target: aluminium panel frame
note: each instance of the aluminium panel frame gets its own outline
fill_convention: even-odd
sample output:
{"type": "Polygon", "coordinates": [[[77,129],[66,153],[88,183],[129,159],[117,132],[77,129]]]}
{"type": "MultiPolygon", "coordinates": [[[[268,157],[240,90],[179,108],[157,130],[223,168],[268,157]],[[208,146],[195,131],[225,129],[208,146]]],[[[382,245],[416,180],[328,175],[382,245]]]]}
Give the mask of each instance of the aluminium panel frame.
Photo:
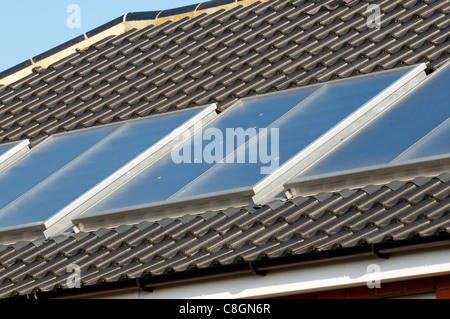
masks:
{"type": "Polygon", "coordinates": [[[2,144],[2,146],[8,146],[6,145],[17,144],[10,149],[0,156],[0,172],[3,170],[22,156],[30,150],[29,146],[30,142],[27,138],[18,142],[14,142],[5,144],[2,144]]]}
{"type": "MultiPolygon", "coordinates": [[[[312,165],[316,161],[331,150],[336,147],[346,138],[362,127],[375,116],[390,106],[396,101],[422,82],[426,77],[425,69],[426,65],[422,63],[420,64],[397,69],[368,74],[363,76],[373,76],[381,73],[392,72],[406,68],[411,70],[410,71],[390,85],[351,114],[283,164],[278,170],[264,178],[253,187],[255,194],[253,198],[254,203],[261,205],[268,203],[276,196],[285,191],[284,184],[312,165]]],[[[338,82],[334,81],[329,83],[338,82]]]]}
{"type": "MultiPolygon", "coordinates": [[[[200,121],[208,122],[217,116],[216,107],[216,103],[194,108],[197,109],[204,109],[198,113],[161,139],[132,160],[127,163],[103,180],[63,208],[45,221],[46,230],[44,232],[46,237],[54,236],[64,231],[69,229],[73,226],[72,219],[81,214],[90,208],[103,198],[128,181],[133,178],[146,168],[173,149],[178,144],[184,142],[184,140],[178,140],[177,136],[184,136],[184,132],[192,133],[196,127],[196,123],[200,121]]],[[[175,112],[186,112],[195,110],[190,108],[175,112]]],[[[157,116],[170,116],[169,112],[157,116]]]]}

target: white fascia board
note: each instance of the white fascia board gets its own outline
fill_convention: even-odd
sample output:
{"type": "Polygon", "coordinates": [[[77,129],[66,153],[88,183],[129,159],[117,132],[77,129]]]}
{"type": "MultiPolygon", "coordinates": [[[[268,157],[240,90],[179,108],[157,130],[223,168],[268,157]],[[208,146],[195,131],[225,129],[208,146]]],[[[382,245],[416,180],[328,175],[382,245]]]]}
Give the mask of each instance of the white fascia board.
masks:
{"type": "MultiPolygon", "coordinates": [[[[29,145],[30,143],[28,139],[26,139],[19,142],[12,142],[16,144],[16,145],[10,149],[0,156],[0,172],[24,154],[29,151],[29,145]]],[[[12,143],[7,143],[9,144],[1,144],[5,146],[12,143]]]]}
{"type": "Polygon", "coordinates": [[[392,253],[388,259],[384,259],[371,255],[340,260],[333,260],[268,270],[266,276],[259,276],[252,273],[226,276],[163,286],[155,286],[153,292],[147,292],[137,289],[109,294],[97,294],[88,298],[129,299],[133,298],[140,299],[235,299],[268,298],[362,286],[379,282],[382,289],[384,283],[450,274],[450,245],[446,245],[392,253]],[[375,273],[374,269],[380,270],[375,273]]]}
{"type": "Polygon", "coordinates": [[[109,193],[120,185],[129,180],[138,174],[146,167],[171,150],[176,144],[184,142],[177,139],[178,136],[183,136],[183,132],[188,132],[192,135],[196,127],[196,123],[200,122],[207,123],[217,116],[216,108],[216,104],[209,104],[200,108],[204,109],[198,113],[161,139],[135,158],[106,178],[45,221],[46,229],[45,233],[46,237],[53,236],[73,226],[71,219],[77,216],[104,196],[109,193]]]}
{"type": "Polygon", "coordinates": [[[265,204],[272,199],[273,195],[278,194],[283,191],[283,184],[290,180],[313,163],[319,158],[334,147],[335,147],[344,139],[363,126],[374,117],[382,112],[389,107],[402,96],[415,87],[426,78],[425,70],[427,66],[422,63],[412,67],[410,71],[367,102],[343,120],[321,136],[286,162],[277,170],[263,179],[254,186],[255,195],[253,199],[256,204],[265,204]]]}

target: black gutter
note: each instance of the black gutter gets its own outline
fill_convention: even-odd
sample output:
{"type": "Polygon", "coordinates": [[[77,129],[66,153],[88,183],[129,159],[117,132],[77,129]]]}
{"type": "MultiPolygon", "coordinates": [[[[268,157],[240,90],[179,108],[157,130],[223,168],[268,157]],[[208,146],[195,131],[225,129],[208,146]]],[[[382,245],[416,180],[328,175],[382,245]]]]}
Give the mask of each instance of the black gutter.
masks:
{"type": "Polygon", "coordinates": [[[139,289],[152,293],[156,287],[183,282],[183,283],[226,276],[248,273],[252,273],[256,275],[270,275],[269,270],[278,269],[286,267],[337,259],[374,255],[380,258],[389,258],[390,254],[396,250],[401,250],[408,247],[417,249],[420,246],[440,243],[443,245],[446,241],[450,241],[450,234],[442,234],[423,238],[419,237],[396,241],[393,241],[342,248],[338,248],[324,251],[312,251],[307,253],[296,255],[289,255],[272,258],[262,258],[257,260],[244,262],[237,262],[232,264],[213,266],[207,268],[203,268],[171,272],[159,275],[142,277],[112,282],[100,283],[88,286],[83,286],[79,288],[67,288],[58,290],[46,291],[38,291],[27,295],[15,296],[10,298],[45,299],[84,296],[97,293],[105,293],[122,290],[131,289],[139,289]]]}

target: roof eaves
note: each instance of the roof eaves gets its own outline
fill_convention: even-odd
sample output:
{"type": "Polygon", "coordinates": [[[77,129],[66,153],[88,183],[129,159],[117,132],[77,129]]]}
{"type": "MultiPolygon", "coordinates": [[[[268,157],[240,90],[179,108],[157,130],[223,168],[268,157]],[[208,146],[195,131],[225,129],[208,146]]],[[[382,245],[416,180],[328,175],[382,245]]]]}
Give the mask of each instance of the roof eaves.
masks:
{"type": "Polygon", "coordinates": [[[249,273],[260,276],[271,275],[266,272],[271,270],[293,266],[351,258],[355,258],[373,255],[379,258],[385,259],[389,259],[391,254],[416,249],[420,249],[426,247],[439,247],[443,245],[448,245],[450,238],[450,234],[436,234],[436,235],[425,237],[415,237],[397,241],[391,241],[320,251],[312,251],[302,254],[294,254],[271,258],[261,258],[257,260],[237,262],[224,265],[219,265],[203,268],[196,268],[183,271],[175,271],[153,276],[146,276],[109,282],[100,282],[96,284],[81,287],[76,289],[70,288],[62,288],[46,291],[34,291],[32,294],[11,296],[15,298],[38,299],[57,298],[86,297],[92,294],[115,292],[138,288],[152,293],[155,287],[184,282],[188,282],[249,273]]]}

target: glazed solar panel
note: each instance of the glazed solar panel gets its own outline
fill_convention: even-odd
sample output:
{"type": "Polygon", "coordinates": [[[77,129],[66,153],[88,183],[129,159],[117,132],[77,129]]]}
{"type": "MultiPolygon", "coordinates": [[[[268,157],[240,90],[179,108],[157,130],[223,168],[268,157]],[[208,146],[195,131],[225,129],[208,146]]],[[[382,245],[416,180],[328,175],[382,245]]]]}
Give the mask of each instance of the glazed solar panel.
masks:
{"type": "Polygon", "coordinates": [[[15,214],[10,210],[6,210],[7,206],[18,200],[30,190],[63,167],[72,160],[77,157],[104,138],[119,127],[112,126],[102,128],[97,130],[83,131],[71,134],[66,134],[50,137],[30,151],[19,160],[0,173],[0,185],[2,185],[2,195],[0,198],[0,228],[26,223],[29,218],[25,215],[33,215],[28,212],[15,214]]]}
{"type": "Polygon", "coordinates": [[[192,155],[191,162],[176,163],[172,156],[168,155],[149,167],[138,176],[108,196],[80,216],[86,217],[136,209],[148,205],[222,193],[232,193],[240,189],[250,188],[265,176],[261,171],[261,162],[252,163],[249,159],[252,142],[266,133],[267,149],[272,149],[272,135],[279,133],[279,140],[274,139],[280,152],[274,159],[276,168],[365,103],[411,70],[409,68],[388,72],[383,72],[370,76],[366,76],[256,97],[243,99],[223,112],[217,119],[205,127],[196,135],[172,152],[176,154],[188,153],[192,155]],[[244,138],[236,139],[230,144],[228,140],[214,141],[218,137],[226,137],[228,129],[235,130],[239,129],[245,133],[249,129],[258,130],[256,135],[246,134],[244,138]],[[212,141],[216,142],[215,151],[221,154],[216,161],[205,161],[202,155],[215,153],[207,149],[212,141]],[[242,164],[238,162],[239,152],[246,157],[242,164]],[[212,139],[211,131],[218,133],[212,139]],[[201,149],[196,148],[203,140],[201,149]]]}
{"type": "Polygon", "coordinates": [[[34,148],[23,158],[15,163],[0,174],[0,184],[6,186],[0,200],[0,230],[13,228],[21,225],[43,223],[56,218],[55,214],[59,212],[96,185],[154,145],[181,125],[201,112],[204,108],[194,108],[189,110],[177,112],[111,125],[56,135],[46,140],[34,148]]]}
{"type": "Polygon", "coordinates": [[[402,71],[382,73],[373,76],[359,77],[349,80],[333,82],[323,86],[307,98],[302,100],[270,125],[266,133],[262,131],[255,140],[255,147],[246,142],[245,149],[245,154],[254,153],[262,147],[267,148],[262,153],[258,152],[258,159],[255,164],[247,160],[242,163],[229,164],[225,161],[221,161],[199,178],[188,185],[172,198],[179,199],[191,196],[197,196],[210,192],[218,192],[224,189],[234,189],[252,186],[262,179],[265,173],[271,173],[295,155],[348,116],[408,71],[407,69],[402,71]]]}
{"type": "Polygon", "coordinates": [[[450,91],[447,86],[450,81],[450,63],[447,63],[429,76],[419,85],[396,103],[395,103],[384,112],[375,118],[356,134],[345,141],[334,150],[319,160],[311,167],[296,177],[304,178],[310,176],[321,175],[330,173],[393,163],[399,163],[403,161],[450,153],[449,127],[450,107],[449,109],[450,91]]]}
{"type": "MultiPolygon", "coordinates": [[[[267,127],[302,100],[318,90],[321,86],[317,86],[302,90],[291,91],[279,96],[274,95],[259,99],[244,100],[232,106],[218,116],[218,118],[204,127],[200,127],[200,131],[187,141],[160,160],[149,167],[138,176],[113,193],[91,209],[87,215],[102,211],[115,210],[156,202],[165,201],[186,185],[212,167],[215,163],[209,163],[203,159],[203,133],[210,127],[224,132],[229,127],[267,127]],[[190,154],[189,160],[182,162],[174,158],[174,154],[181,153],[181,148],[190,154]],[[276,103],[281,106],[275,108],[276,103]]],[[[222,154],[227,154],[226,145],[223,145],[222,154]]],[[[246,141],[236,142],[236,148],[246,141]]]]}
{"type": "Polygon", "coordinates": [[[406,161],[445,154],[450,154],[450,120],[448,117],[444,122],[440,124],[409,148],[400,155],[393,160],[392,163],[398,163],[406,161]]]}

